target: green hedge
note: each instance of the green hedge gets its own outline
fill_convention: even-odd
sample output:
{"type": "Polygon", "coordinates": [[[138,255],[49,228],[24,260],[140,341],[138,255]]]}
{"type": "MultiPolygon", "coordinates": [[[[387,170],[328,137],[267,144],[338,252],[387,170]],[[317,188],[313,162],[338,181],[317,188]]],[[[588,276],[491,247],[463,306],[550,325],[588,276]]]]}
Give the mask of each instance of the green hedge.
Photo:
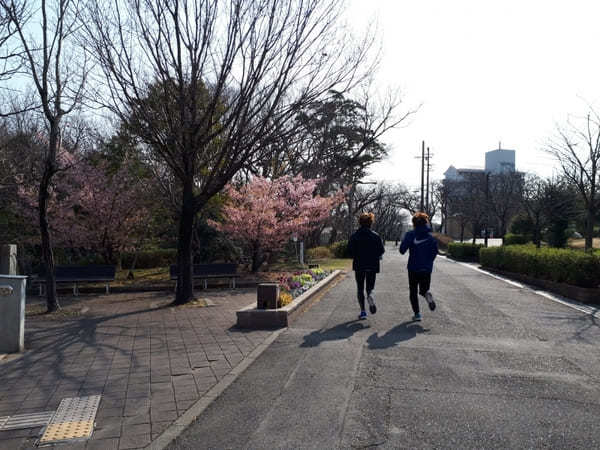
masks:
{"type": "Polygon", "coordinates": [[[336,258],[349,258],[351,257],[348,251],[348,244],[347,239],[343,241],[336,242],[329,246],[331,251],[336,258]]]}
{"type": "Polygon", "coordinates": [[[448,254],[452,257],[459,260],[472,261],[478,261],[479,255],[479,250],[484,246],[481,244],[464,243],[454,242],[450,242],[448,245],[448,254]]]}
{"type": "MultiPolygon", "coordinates": [[[[146,269],[158,267],[165,267],[176,263],[176,259],[177,249],[155,249],[157,250],[140,251],[138,254],[135,266],[136,269],[146,269]]],[[[122,267],[126,269],[130,268],[136,253],[123,252],[121,256],[122,260],[122,267]]]]}
{"type": "Polygon", "coordinates": [[[526,244],[531,241],[531,236],[522,234],[518,234],[508,233],[504,236],[503,241],[503,245],[521,245],[526,244]]]}
{"type": "Polygon", "coordinates": [[[534,245],[511,245],[513,246],[493,247],[485,248],[480,251],[480,262],[483,266],[522,274],[542,279],[584,287],[597,287],[600,282],[600,256],[587,254],[581,251],[564,249],[548,248],[537,249],[534,245]]]}

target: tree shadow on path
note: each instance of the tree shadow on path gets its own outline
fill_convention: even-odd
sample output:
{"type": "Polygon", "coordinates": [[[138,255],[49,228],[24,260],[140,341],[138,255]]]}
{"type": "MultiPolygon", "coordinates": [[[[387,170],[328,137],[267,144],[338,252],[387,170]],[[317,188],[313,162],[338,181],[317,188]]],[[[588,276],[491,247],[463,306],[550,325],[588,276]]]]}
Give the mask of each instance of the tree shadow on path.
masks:
{"type": "Polygon", "coordinates": [[[414,338],[417,334],[429,332],[429,329],[423,328],[419,322],[406,321],[389,330],[384,334],[380,336],[376,333],[374,333],[367,339],[368,349],[383,349],[392,347],[401,342],[414,338]]]}
{"type": "Polygon", "coordinates": [[[349,338],[355,333],[362,330],[370,328],[370,326],[364,321],[352,320],[337,325],[328,329],[314,331],[309,334],[304,336],[304,341],[299,347],[315,347],[325,341],[343,340],[349,338]]]}

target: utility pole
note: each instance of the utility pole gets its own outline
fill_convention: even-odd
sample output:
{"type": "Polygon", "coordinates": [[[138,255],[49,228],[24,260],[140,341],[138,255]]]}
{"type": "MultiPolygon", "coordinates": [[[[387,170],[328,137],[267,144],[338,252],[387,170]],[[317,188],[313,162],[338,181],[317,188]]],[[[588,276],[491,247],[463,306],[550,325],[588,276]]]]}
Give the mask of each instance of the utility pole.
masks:
{"type": "Polygon", "coordinates": [[[488,239],[489,217],[489,179],[490,173],[486,171],[485,178],[485,220],[484,241],[484,245],[487,249],[488,245],[488,239]]]}
{"type": "Polygon", "coordinates": [[[429,215],[429,190],[430,186],[429,185],[430,163],[430,151],[429,147],[427,147],[426,166],[426,172],[427,170],[426,179],[426,190],[425,213],[426,211],[429,215]]]}
{"type": "Polygon", "coordinates": [[[420,207],[420,211],[424,212],[424,177],[425,155],[425,143],[426,142],[422,141],[422,145],[421,166],[421,188],[420,207]]]}

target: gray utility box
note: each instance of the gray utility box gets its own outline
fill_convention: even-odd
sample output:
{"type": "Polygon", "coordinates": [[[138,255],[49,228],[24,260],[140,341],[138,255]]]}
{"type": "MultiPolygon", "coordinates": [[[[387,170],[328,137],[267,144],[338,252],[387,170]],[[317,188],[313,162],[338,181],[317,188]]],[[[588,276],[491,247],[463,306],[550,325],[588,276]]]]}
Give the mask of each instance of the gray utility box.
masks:
{"type": "Polygon", "coordinates": [[[25,306],[26,276],[8,275],[0,275],[0,353],[15,353],[24,351],[25,311],[25,306]]]}

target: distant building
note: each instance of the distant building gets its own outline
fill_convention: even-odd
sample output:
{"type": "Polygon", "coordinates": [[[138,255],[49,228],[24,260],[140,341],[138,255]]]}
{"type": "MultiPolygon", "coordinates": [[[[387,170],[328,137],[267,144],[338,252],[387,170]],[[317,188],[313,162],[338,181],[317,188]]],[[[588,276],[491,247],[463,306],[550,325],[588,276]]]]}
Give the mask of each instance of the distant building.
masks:
{"type": "Polygon", "coordinates": [[[515,172],[515,150],[496,149],[498,150],[487,151],[485,155],[485,172],[498,173],[515,172]]]}
{"type": "Polygon", "coordinates": [[[464,175],[471,174],[500,173],[515,172],[515,160],[516,150],[500,149],[485,152],[485,168],[481,169],[475,168],[455,168],[452,164],[444,173],[445,179],[458,181],[459,180],[464,179],[464,175]]]}
{"type": "MultiPolygon", "coordinates": [[[[495,174],[512,173],[516,172],[515,158],[516,154],[515,150],[502,149],[499,144],[499,148],[485,153],[485,168],[457,168],[452,165],[444,172],[444,183],[448,192],[447,209],[444,214],[445,218],[444,223],[445,232],[456,239],[461,237],[466,238],[470,238],[474,230],[469,230],[466,226],[466,218],[469,216],[464,209],[464,205],[461,205],[463,197],[467,196],[465,190],[469,188],[463,182],[467,181],[470,183],[486,183],[486,174],[495,174]]],[[[488,232],[493,235],[493,230],[488,223],[488,232]]],[[[483,190],[487,190],[487,188],[479,188],[483,190]]],[[[481,231],[477,231],[478,236],[481,231]]]]}
{"type": "Polygon", "coordinates": [[[485,174],[485,169],[464,168],[457,169],[452,164],[444,173],[445,179],[455,181],[459,181],[464,179],[465,175],[474,174],[485,174]]]}

